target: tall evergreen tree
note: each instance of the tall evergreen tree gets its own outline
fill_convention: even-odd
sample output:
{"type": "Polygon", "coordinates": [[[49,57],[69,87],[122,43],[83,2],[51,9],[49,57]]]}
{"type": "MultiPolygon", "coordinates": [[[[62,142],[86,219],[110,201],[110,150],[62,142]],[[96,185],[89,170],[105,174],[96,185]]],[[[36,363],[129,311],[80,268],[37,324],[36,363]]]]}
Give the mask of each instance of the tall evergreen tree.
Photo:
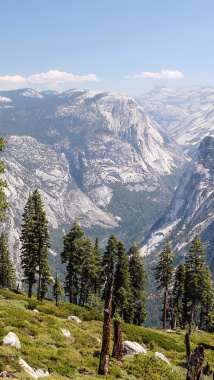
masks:
{"type": "Polygon", "coordinates": [[[28,283],[29,287],[28,294],[30,298],[32,294],[32,286],[36,279],[36,275],[38,275],[38,284],[37,299],[42,300],[48,289],[48,284],[50,284],[52,280],[48,263],[48,250],[50,247],[50,239],[48,227],[48,224],[42,201],[39,191],[36,189],[31,196],[30,194],[24,211],[21,237],[22,245],[22,267],[24,270],[24,280],[28,283]]]}
{"type": "Polygon", "coordinates": [[[12,260],[10,256],[10,254],[5,238],[4,234],[2,232],[0,239],[0,285],[3,286],[7,286],[11,288],[15,288],[16,284],[16,273],[14,265],[12,260]]]}
{"type": "Polygon", "coordinates": [[[129,263],[127,253],[125,252],[125,248],[122,241],[118,242],[116,267],[114,277],[114,282],[113,299],[112,304],[113,302],[113,313],[118,312],[121,318],[127,320],[132,316],[133,308],[133,304],[131,305],[132,300],[131,299],[131,287],[129,267],[129,263]]]}
{"type": "Polygon", "coordinates": [[[36,270],[37,262],[36,251],[37,243],[36,239],[34,222],[35,220],[35,211],[33,202],[31,193],[24,209],[22,226],[21,235],[20,239],[22,243],[21,254],[21,264],[23,271],[24,276],[22,281],[28,284],[28,297],[31,298],[32,294],[32,288],[34,283],[36,283],[36,270]]]}
{"type": "Polygon", "coordinates": [[[58,305],[58,300],[59,296],[64,296],[64,291],[62,287],[62,284],[58,275],[58,274],[57,272],[53,287],[53,295],[55,299],[56,305],[57,307],[58,305]]]}
{"type": "Polygon", "coordinates": [[[144,264],[140,256],[140,252],[135,240],[134,240],[128,254],[129,258],[130,268],[131,293],[131,299],[134,306],[134,316],[133,323],[137,325],[141,325],[146,319],[146,309],[145,305],[146,301],[145,296],[146,280],[147,276],[144,268],[144,264]]]}
{"type": "Polygon", "coordinates": [[[185,288],[185,294],[187,302],[189,306],[189,333],[191,333],[192,326],[194,322],[194,318],[196,314],[196,305],[202,301],[202,292],[204,280],[204,274],[206,270],[205,259],[206,261],[205,250],[198,234],[196,234],[193,240],[187,256],[186,255],[185,262],[186,277],[185,288]]]}
{"type": "Polygon", "coordinates": [[[96,238],[94,248],[93,255],[94,275],[92,281],[92,293],[100,295],[101,287],[101,251],[100,251],[98,238],[96,238]]]}
{"type": "Polygon", "coordinates": [[[77,296],[79,292],[79,284],[78,280],[80,265],[81,258],[83,250],[83,237],[84,233],[79,224],[78,220],[76,219],[72,227],[67,235],[63,236],[63,240],[64,246],[63,252],[61,254],[62,263],[66,263],[66,270],[65,287],[65,291],[69,298],[70,303],[74,303],[77,304],[77,296]]]}
{"type": "Polygon", "coordinates": [[[80,291],[79,304],[80,306],[84,306],[89,294],[92,289],[93,284],[93,280],[95,276],[95,267],[93,258],[94,254],[94,248],[90,238],[84,236],[82,244],[82,249],[80,265],[79,272],[79,279],[80,285],[79,287],[80,291]]]}
{"type": "Polygon", "coordinates": [[[176,321],[179,326],[182,323],[183,319],[184,307],[185,303],[184,302],[185,282],[185,267],[183,262],[182,261],[176,269],[175,274],[175,278],[173,288],[173,298],[174,310],[176,317],[176,321]]]}
{"type": "Polygon", "coordinates": [[[40,193],[37,188],[32,195],[32,199],[34,207],[34,230],[36,245],[37,270],[38,276],[38,284],[37,299],[42,300],[45,294],[48,289],[47,285],[53,281],[51,279],[50,268],[48,264],[48,250],[50,247],[50,237],[48,227],[48,223],[45,212],[43,208],[43,204],[40,193]]]}
{"type": "Polygon", "coordinates": [[[164,297],[163,318],[163,329],[166,329],[166,324],[168,305],[168,295],[169,287],[172,283],[173,279],[173,274],[174,268],[172,264],[172,263],[175,258],[169,243],[170,242],[166,243],[158,257],[158,262],[155,268],[154,267],[155,273],[154,277],[157,283],[159,284],[157,288],[159,289],[163,289],[164,291],[164,297]]]}
{"type": "Polygon", "coordinates": [[[103,269],[104,267],[108,266],[108,270],[111,275],[113,276],[114,273],[117,256],[118,248],[118,243],[117,239],[113,233],[109,238],[107,244],[106,249],[103,255],[102,264],[103,269]]]}
{"type": "Polygon", "coordinates": [[[199,324],[199,328],[203,327],[201,326],[203,325],[207,328],[209,327],[208,326],[212,325],[214,321],[214,290],[213,286],[212,275],[210,270],[208,266],[206,266],[206,267],[203,274],[203,284],[201,298],[200,317],[199,324]]]}
{"type": "MultiPolygon", "coordinates": [[[[4,220],[4,218],[5,210],[9,208],[10,206],[10,204],[9,203],[5,201],[5,194],[4,189],[7,185],[7,182],[3,180],[0,177],[0,220],[4,220]]],[[[6,140],[4,138],[0,137],[0,152],[3,151],[6,144],[6,140]]],[[[0,161],[0,174],[4,173],[5,171],[3,164],[3,161],[0,161]]]]}

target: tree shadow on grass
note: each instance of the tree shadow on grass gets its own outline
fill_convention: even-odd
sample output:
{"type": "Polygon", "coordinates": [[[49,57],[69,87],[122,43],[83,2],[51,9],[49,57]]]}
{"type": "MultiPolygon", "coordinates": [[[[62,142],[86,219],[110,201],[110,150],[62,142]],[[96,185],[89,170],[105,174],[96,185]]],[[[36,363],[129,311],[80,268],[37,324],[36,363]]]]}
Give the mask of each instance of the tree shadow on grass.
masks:
{"type": "Polygon", "coordinates": [[[212,346],[208,344],[201,342],[197,345],[203,345],[204,349],[206,350],[207,349],[208,350],[209,349],[213,351],[214,351],[214,346],[212,346]]]}

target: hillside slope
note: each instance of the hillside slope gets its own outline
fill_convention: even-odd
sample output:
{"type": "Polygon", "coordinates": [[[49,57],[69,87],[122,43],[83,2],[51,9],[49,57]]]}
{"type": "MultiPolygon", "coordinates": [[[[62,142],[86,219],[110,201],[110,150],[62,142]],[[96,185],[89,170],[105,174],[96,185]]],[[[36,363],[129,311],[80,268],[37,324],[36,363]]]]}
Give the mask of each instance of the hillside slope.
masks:
{"type": "MultiPolygon", "coordinates": [[[[24,380],[33,378],[24,371],[19,364],[20,357],[33,368],[49,371],[49,376],[44,378],[49,380],[78,379],[86,378],[92,380],[104,377],[97,375],[101,346],[100,339],[102,339],[102,318],[98,313],[63,302],[57,307],[50,301],[39,302],[34,299],[29,300],[25,295],[15,294],[6,289],[0,289],[0,342],[11,331],[17,335],[21,343],[21,349],[0,344],[0,372],[5,370],[17,378],[24,380]],[[82,322],[67,321],[68,315],[75,315],[81,318],[82,322]],[[65,329],[70,332],[71,337],[65,337],[61,329],[65,329]],[[32,311],[35,307],[39,312],[32,311]]],[[[163,331],[159,331],[131,325],[122,324],[123,341],[128,340],[138,342],[146,347],[148,352],[146,355],[136,355],[135,357],[125,356],[121,363],[110,357],[109,372],[104,378],[111,380],[120,379],[134,380],[141,378],[145,380],[182,380],[186,374],[186,357],[184,341],[184,331],[179,331],[169,334],[163,331]],[[154,357],[155,350],[162,353],[169,359],[171,366],[154,357]]],[[[205,360],[214,368],[212,351],[214,346],[213,335],[201,331],[191,335],[191,350],[199,344],[203,344],[205,348],[205,360]]],[[[113,342],[113,330],[111,336],[111,353],[113,342]]],[[[211,376],[206,378],[211,379],[211,376]]]]}

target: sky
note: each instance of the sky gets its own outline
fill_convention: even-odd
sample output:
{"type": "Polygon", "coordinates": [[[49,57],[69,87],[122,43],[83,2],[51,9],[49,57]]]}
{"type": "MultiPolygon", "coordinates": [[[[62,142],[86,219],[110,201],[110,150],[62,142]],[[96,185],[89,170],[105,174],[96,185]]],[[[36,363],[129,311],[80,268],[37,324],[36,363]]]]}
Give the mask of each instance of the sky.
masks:
{"type": "Polygon", "coordinates": [[[22,88],[32,88],[37,90],[56,89],[62,91],[77,88],[108,92],[122,92],[132,96],[136,96],[151,90],[157,85],[174,87],[197,86],[214,86],[214,24],[213,20],[214,8],[214,0],[57,0],[0,0],[0,90],[6,90],[22,88]]]}

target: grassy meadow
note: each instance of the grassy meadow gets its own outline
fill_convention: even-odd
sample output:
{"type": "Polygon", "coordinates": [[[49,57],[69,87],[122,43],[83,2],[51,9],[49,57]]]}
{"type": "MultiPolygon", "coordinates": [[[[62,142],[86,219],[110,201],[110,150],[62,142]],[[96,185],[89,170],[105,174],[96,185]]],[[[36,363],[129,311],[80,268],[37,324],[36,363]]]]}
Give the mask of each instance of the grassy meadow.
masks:
{"type": "MultiPolygon", "coordinates": [[[[97,374],[101,347],[102,333],[103,318],[101,314],[67,303],[61,302],[57,308],[53,301],[37,301],[34,296],[30,301],[25,294],[17,294],[4,288],[0,289],[0,372],[6,370],[18,379],[26,380],[33,378],[24,371],[19,364],[19,356],[32,367],[50,371],[50,376],[39,379],[60,380],[73,379],[77,380],[82,379],[94,380],[99,379],[123,379],[132,380],[136,379],[153,380],[162,380],[166,379],[173,380],[186,379],[186,357],[184,339],[186,331],[178,330],[172,333],[125,324],[122,325],[123,339],[138,342],[148,349],[148,355],[125,356],[121,363],[110,357],[109,372],[105,377],[97,374]],[[21,350],[17,349],[8,345],[4,347],[2,340],[11,330],[19,337],[21,344],[21,350]],[[162,353],[170,360],[171,366],[153,357],[153,353],[157,351],[162,353]],[[69,315],[75,315],[83,321],[79,324],[73,321],[66,322],[69,315]],[[65,337],[60,328],[68,329],[72,335],[69,339],[65,337]],[[40,313],[32,311],[36,308],[40,313]]],[[[214,371],[214,334],[200,331],[191,334],[191,351],[199,344],[204,344],[205,352],[205,359],[204,366],[208,362],[211,366],[212,371],[214,371]]],[[[113,346],[113,327],[112,325],[111,350],[113,346]]],[[[213,379],[211,375],[205,379],[213,379]]]]}

